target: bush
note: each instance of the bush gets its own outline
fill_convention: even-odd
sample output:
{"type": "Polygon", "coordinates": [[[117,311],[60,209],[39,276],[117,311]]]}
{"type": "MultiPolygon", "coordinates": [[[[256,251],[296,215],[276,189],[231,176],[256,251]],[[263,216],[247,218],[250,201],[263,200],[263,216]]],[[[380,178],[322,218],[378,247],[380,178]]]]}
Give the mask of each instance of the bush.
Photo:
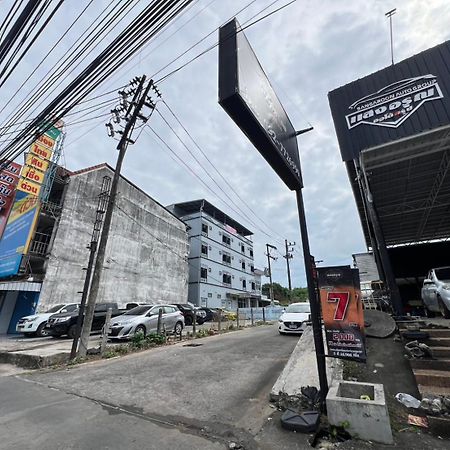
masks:
{"type": "Polygon", "coordinates": [[[146,337],[147,344],[160,345],[165,344],[167,340],[166,336],[163,334],[151,333],[146,337]]]}

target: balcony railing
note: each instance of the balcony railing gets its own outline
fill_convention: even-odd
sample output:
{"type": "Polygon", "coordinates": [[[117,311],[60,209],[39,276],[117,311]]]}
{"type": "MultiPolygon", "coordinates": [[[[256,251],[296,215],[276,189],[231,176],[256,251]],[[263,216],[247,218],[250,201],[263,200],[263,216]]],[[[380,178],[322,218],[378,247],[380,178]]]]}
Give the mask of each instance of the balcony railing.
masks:
{"type": "Polygon", "coordinates": [[[46,256],[51,237],[51,235],[43,233],[37,232],[36,231],[34,238],[31,243],[30,246],[29,253],[32,254],[42,256],[46,256]]]}

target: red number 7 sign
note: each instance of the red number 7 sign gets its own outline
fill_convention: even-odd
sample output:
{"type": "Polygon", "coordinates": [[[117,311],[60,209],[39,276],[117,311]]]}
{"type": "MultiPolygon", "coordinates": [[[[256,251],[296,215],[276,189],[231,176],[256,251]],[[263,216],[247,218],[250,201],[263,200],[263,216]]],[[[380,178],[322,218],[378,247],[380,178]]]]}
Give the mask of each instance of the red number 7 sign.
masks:
{"type": "Polygon", "coordinates": [[[350,296],[349,292],[328,292],[327,297],[327,302],[332,303],[337,303],[335,312],[334,319],[338,321],[344,320],[346,314],[350,296]]]}

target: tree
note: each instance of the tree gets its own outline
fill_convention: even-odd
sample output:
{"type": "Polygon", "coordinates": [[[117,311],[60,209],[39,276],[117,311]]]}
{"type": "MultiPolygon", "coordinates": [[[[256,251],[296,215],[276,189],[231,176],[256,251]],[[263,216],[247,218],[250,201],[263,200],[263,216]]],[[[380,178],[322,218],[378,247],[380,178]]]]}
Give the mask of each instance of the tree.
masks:
{"type": "MultiPolygon", "coordinates": [[[[292,289],[291,295],[289,295],[289,289],[283,286],[278,283],[274,282],[273,285],[274,298],[279,301],[283,304],[287,304],[293,302],[299,302],[308,300],[308,292],[307,288],[301,287],[292,289]]],[[[266,283],[262,285],[262,294],[270,298],[270,283],[266,283]]]]}

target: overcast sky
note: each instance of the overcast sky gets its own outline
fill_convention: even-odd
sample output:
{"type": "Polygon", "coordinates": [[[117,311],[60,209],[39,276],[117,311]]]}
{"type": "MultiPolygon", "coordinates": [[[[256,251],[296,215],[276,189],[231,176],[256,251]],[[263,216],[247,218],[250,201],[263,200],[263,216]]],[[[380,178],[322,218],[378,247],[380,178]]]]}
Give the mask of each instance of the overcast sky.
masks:
{"type": "MultiPolygon", "coordinates": [[[[247,29],[246,34],[296,129],[313,125],[315,130],[298,138],[305,187],[304,195],[312,254],[326,265],[350,264],[352,253],[366,251],[361,227],[344,166],[341,160],[326,94],[335,88],[390,65],[389,28],[384,13],[396,6],[398,12],[394,17],[394,58],[398,61],[442,42],[450,38],[450,2],[446,0],[349,1],[339,0],[299,1],[247,29]]],[[[219,178],[218,183],[252,220],[234,212],[235,207],[211,181],[160,117],[154,113],[149,124],[172,148],[218,195],[213,195],[153,137],[149,129],[140,134],[136,144],[128,150],[122,173],[163,205],[196,199],[205,198],[253,231],[256,267],[266,266],[265,243],[272,243],[283,253],[284,238],[300,243],[295,196],[283,183],[217,103],[218,53],[216,47],[161,83],[159,88],[164,98],[208,157],[245,201],[241,202],[219,178]]],[[[200,0],[95,93],[101,93],[120,86],[136,75],[146,74],[150,76],[247,5],[251,0],[200,0]]],[[[63,162],[68,169],[74,170],[104,162],[114,165],[117,154],[114,141],[107,136],[103,118],[68,127],[63,162]]],[[[73,19],[87,2],[68,2],[55,17],[46,35],[37,43],[17,74],[0,92],[0,101],[4,103],[73,19]]],[[[68,34],[52,57],[59,58],[101,8],[110,2],[96,0],[84,20],[68,34]]],[[[256,0],[237,16],[241,25],[285,4],[287,0],[278,1],[261,15],[254,16],[274,0],[256,0]]],[[[160,110],[205,167],[217,178],[208,163],[173,119],[164,105],[159,104],[160,110]]],[[[294,286],[306,285],[301,252],[297,244],[291,266],[294,286]]],[[[163,72],[176,68],[217,41],[217,31],[163,72]]],[[[277,258],[273,266],[274,281],[287,285],[285,260],[275,251],[277,258]]],[[[18,103],[27,93],[26,84],[17,97],[18,103]]],[[[0,115],[2,122],[15,103],[0,115]]],[[[37,81],[44,72],[38,70],[32,79],[37,81]]],[[[5,0],[1,5],[10,5],[13,1],[5,0]]]]}

